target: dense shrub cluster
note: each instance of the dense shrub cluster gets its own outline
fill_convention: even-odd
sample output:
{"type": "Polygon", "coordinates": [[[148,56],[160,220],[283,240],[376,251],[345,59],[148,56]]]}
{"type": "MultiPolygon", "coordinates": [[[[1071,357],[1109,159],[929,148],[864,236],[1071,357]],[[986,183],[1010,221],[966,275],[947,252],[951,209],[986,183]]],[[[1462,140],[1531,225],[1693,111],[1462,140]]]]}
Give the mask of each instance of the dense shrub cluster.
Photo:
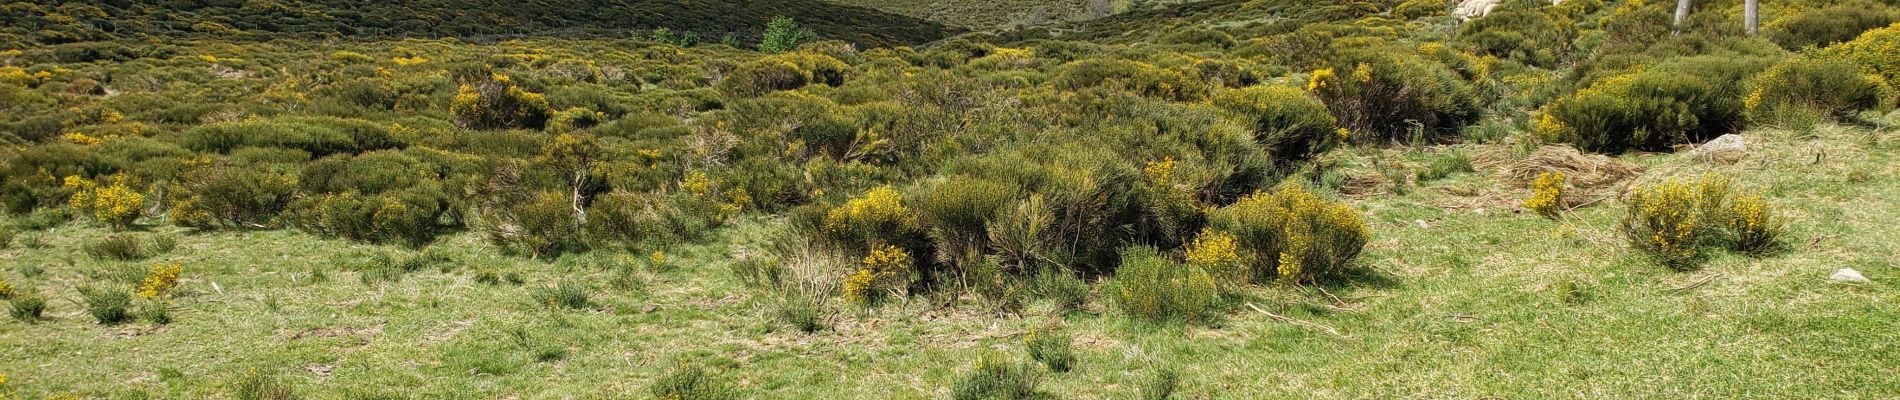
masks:
{"type": "Polygon", "coordinates": [[[531,129],[542,129],[554,111],[544,95],[526,91],[517,86],[510,76],[498,74],[465,78],[448,108],[458,127],[479,130],[520,128],[531,129]]]}
{"type": "Polygon", "coordinates": [[[1480,105],[1469,83],[1447,66],[1410,53],[1391,49],[1351,50],[1335,58],[1328,67],[1314,71],[1308,79],[1307,89],[1322,99],[1343,126],[1361,141],[1436,141],[1448,139],[1477,117],[1480,105]]]}
{"type": "Polygon", "coordinates": [[[1708,56],[1671,59],[1650,67],[1600,80],[1573,94],[1556,100],[1545,106],[1536,124],[1537,132],[1549,140],[1571,143],[1585,150],[1616,153],[1630,150],[1663,151],[1676,144],[1697,143],[1744,127],[1743,81],[1768,67],[1772,59],[1759,57],[1744,58],[1708,56]]]}
{"type": "Polygon", "coordinates": [[[1833,44],[1852,40],[1867,31],[1900,22],[1900,11],[1888,5],[1872,1],[1856,0],[1805,11],[1770,21],[1764,26],[1763,33],[1769,39],[1789,50],[1827,47],[1833,44]]]}
{"type": "Polygon", "coordinates": [[[1868,31],[1854,40],[1820,50],[1818,56],[1822,58],[1845,60],[1857,64],[1865,71],[1879,76],[1890,86],[1900,81],[1900,23],[1882,28],[1868,31]]]}
{"type": "Polygon", "coordinates": [[[1804,57],[1794,57],[1777,64],[1753,79],[1750,83],[1744,106],[1751,120],[1770,123],[1785,122],[1808,114],[1830,120],[1850,117],[1862,111],[1884,109],[1891,105],[1892,90],[1880,76],[1863,73],[1857,65],[1845,61],[1804,57]]]}

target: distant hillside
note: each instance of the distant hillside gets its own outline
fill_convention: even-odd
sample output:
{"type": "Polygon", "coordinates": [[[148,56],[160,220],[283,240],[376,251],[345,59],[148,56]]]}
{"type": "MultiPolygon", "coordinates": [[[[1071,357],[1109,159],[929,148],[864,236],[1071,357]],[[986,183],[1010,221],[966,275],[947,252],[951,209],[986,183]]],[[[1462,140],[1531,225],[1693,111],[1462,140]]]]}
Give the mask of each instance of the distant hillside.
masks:
{"type": "Polygon", "coordinates": [[[864,7],[925,19],[953,26],[975,30],[989,30],[1010,29],[1054,23],[1090,20],[1124,12],[1196,0],[992,0],[986,1],[956,0],[826,0],[834,3],[864,7]]]}
{"type": "Polygon", "coordinates": [[[455,37],[474,38],[556,33],[567,35],[609,35],[660,28],[693,33],[710,42],[729,34],[750,43],[768,20],[777,15],[790,16],[823,38],[844,40],[869,47],[925,43],[956,32],[932,21],[865,8],[810,0],[633,0],[608,2],[589,0],[428,0],[393,2],[358,0],[168,0],[56,1],[0,4],[0,44],[10,47],[90,41],[142,35],[166,36],[215,36],[223,38],[265,38],[283,36],[357,38],[398,37],[455,37]]]}

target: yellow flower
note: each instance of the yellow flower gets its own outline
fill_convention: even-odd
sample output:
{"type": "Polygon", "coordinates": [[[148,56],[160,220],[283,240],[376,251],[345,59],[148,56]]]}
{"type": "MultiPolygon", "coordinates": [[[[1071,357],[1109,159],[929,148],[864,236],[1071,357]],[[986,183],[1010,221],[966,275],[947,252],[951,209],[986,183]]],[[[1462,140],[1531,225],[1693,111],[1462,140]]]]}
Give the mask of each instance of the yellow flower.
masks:
{"type": "Polygon", "coordinates": [[[1314,71],[1308,82],[1306,89],[1309,91],[1315,91],[1327,87],[1330,80],[1337,79],[1336,73],[1331,67],[1314,71]]]}
{"type": "Polygon", "coordinates": [[[71,132],[62,136],[62,139],[74,144],[87,145],[97,144],[103,141],[103,139],[85,134],[80,132],[71,132]]]}
{"type": "Polygon", "coordinates": [[[1177,163],[1173,156],[1166,156],[1161,160],[1148,162],[1143,170],[1144,175],[1152,182],[1158,184],[1167,184],[1172,183],[1177,163]]]}
{"type": "Polygon", "coordinates": [[[1523,203],[1524,208],[1534,211],[1543,216],[1554,219],[1558,217],[1562,211],[1562,202],[1565,185],[1565,176],[1559,171],[1541,173],[1532,185],[1533,195],[1523,203]]]}
{"type": "Polygon", "coordinates": [[[164,296],[177,286],[179,277],[182,272],[182,265],[177,263],[170,264],[159,264],[152,267],[139,289],[138,296],[146,298],[154,298],[164,296]]]}

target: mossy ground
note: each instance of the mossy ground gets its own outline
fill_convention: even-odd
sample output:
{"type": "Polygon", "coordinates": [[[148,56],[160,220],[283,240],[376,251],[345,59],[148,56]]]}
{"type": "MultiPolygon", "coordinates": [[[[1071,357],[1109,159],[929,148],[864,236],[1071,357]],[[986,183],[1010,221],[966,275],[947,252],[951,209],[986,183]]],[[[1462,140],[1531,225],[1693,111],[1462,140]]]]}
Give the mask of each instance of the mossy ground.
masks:
{"type": "MultiPolygon", "coordinates": [[[[1375,195],[1352,203],[1367,214],[1374,236],[1353,279],[1324,288],[1260,288],[1230,301],[1225,316],[1211,327],[1152,327],[1133,323],[1111,310],[1099,284],[1085,310],[1059,317],[1036,305],[1021,315],[995,316],[968,302],[942,308],[930,295],[860,313],[833,300],[827,330],[803,334],[778,319],[771,296],[746,287],[726,269],[735,254],[758,248],[775,220],[754,218],[717,232],[706,244],[671,248],[667,268],[638,268],[636,284],[615,285],[616,265],[640,258],[598,255],[549,263],[502,255],[473,232],[447,236],[431,246],[456,262],[406,274],[396,282],[366,283],[348,268],[382,251],[412,256],[417,250],[325,240],[287,230],[198,233],[167,227],[146,228],[178,236],[179,248],[147,261],[92,261],[79,247],[110,232],[79,222],[25,235],[0,254],[4,277],[49,298],[46,321],[0,323],[0,371],[24,399],[70,393],[91,398],[226,398],[249,370],[273,373],[307,398],[616,398],[645,396],[645,386],[682,361],[712,366],[753,398],[940,398],[986,347],[1022,356],[1022,334],[1057,325],[1076,337],[1076,368],[1044,379],[1042,390],[1056,398],[1132,397],[1153,370],[1173,367],[1182,373],[1181,398],[1890,398],[1900,394],[1892,360],[1900,359],[1900,293],[1895,293],[1899,209],[1891,199],[1900,194],[1899,145],[1890,131],[1826,125],[1811,131],[1758,130],[1746,134],[1755,152],[1739,164],[1711,167],[1671,154],[1625,156],[1650,168],[1641,181],[1714,169],[1766,194],[1787,222],[1786,252],[1759,258],[1721,253],[1693,272],[1675,272],[1629,250],[1615,226],[1624,209],[1614,198],[1570,212],[1557,222],[1514,209],[1527,192],[1483,169],[1414,187],[1405,195],[1375,195]],[[112,282],[160,261],[185,265],[170,324],[94,324],[79,303],[78,286],[112,282]],[[530,290],[566,280],[587,286],[593,306],[582,310],[550,309],[531,301],[530,290]],[[1827,274],[1851,266],[1877,282],[1868,286],[1829,284],[1827,274]],[[1267,317],[1253,308],[1337,329],[1341,336],[1267,317]],[[476,282],[484,270],[521,275],[523,284],[476,282]],[[565,357],[542,357],[545,349],[566,349],[565,357]]],[[[1416,159],[1436,150],[1406,150],[1401,158],[1416,159]]]]}

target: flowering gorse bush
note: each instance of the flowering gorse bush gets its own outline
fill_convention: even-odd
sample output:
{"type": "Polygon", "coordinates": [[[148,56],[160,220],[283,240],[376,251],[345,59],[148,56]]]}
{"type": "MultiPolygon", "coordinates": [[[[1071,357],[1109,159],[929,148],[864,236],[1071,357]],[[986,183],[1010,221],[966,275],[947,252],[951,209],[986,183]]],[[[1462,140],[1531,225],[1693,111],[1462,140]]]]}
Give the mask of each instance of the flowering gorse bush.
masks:
{"type": "Polygon", "coordinates": [[[1564,210],[1565,178],[1564,173],[1552,171],[1541,173],[1532,184],[1532,196],[1524,201],[1523,207],[1547,218],[1555,219],[1559,218],[1564,210]]]}
{"type": "Polygon", "coordinates": [[[914,214],[903,202],[900,194],[892,187],[887,185],[872,189],[860,197],[851,199],[841,206],[830,209],[823,220],[823,232],[840,245],[867,248],[900,240],[918,231],[919,225],[914,214]]]}
{"type": "Polygon", "coordinates": [[[843,280],[843,289],[845,297],[852,302],[869,305],[875,303],[883,293],[895,293],[903,291],[915,274],[913,258],[902,249],[888,245],[882,245],[872,249],[863,259],[860,268],[843,280]]]}
{"type": "Polygon", "coordinates": [[[1294,283],[1310,281],[1342,271],[1350,261],[1358,255],[1369,237],[1369,231],[1359,213],[1347,205],[1323,199],[1297,186],[1289,186],[1274,192],[1263,191],[1244,197],[1233,204],[1210,212],[1208,216],[1209,228],[1215,234],[1233,235],[1235,242],[1236,259],[1243,266],[1241,275],[1257,282],[1276,279],[1294,283]]]}
{"type": "Polygon", "coordinates": [[[176,263],[158,264],[151,267],[136,293],[142,298],[157,298],[166,296],[178,286],[179,278],[182,272],[182,264],[176,263]]]}
{"type": "Polygon", "coordinates": [[[1737,192],[1730,179],[1720,175],[1710,174],[1690,179],[1676,179],[1635,188],[1628,197],[1628,211],[1620,226],[1633,247],[1653,257],[1665,265],[1678,270],[1692,269],[1707,256],[1708,247],[1721,248],[1748,253],[1760,253],[1773,249],[1781,232],[1781,225],[1764,199],[1753,193],[1737,192]]]}
{"type": "Polygon", "coordinates": [[[78,176],[67,176],[62,185],[73,193],[68,201],[69,205],[116,230],[123,230],[139,218],[144,208],[144,196],[131,188],[130,177],[122,174],[110,176],[105,182],[97,182],[78,176]]]}

